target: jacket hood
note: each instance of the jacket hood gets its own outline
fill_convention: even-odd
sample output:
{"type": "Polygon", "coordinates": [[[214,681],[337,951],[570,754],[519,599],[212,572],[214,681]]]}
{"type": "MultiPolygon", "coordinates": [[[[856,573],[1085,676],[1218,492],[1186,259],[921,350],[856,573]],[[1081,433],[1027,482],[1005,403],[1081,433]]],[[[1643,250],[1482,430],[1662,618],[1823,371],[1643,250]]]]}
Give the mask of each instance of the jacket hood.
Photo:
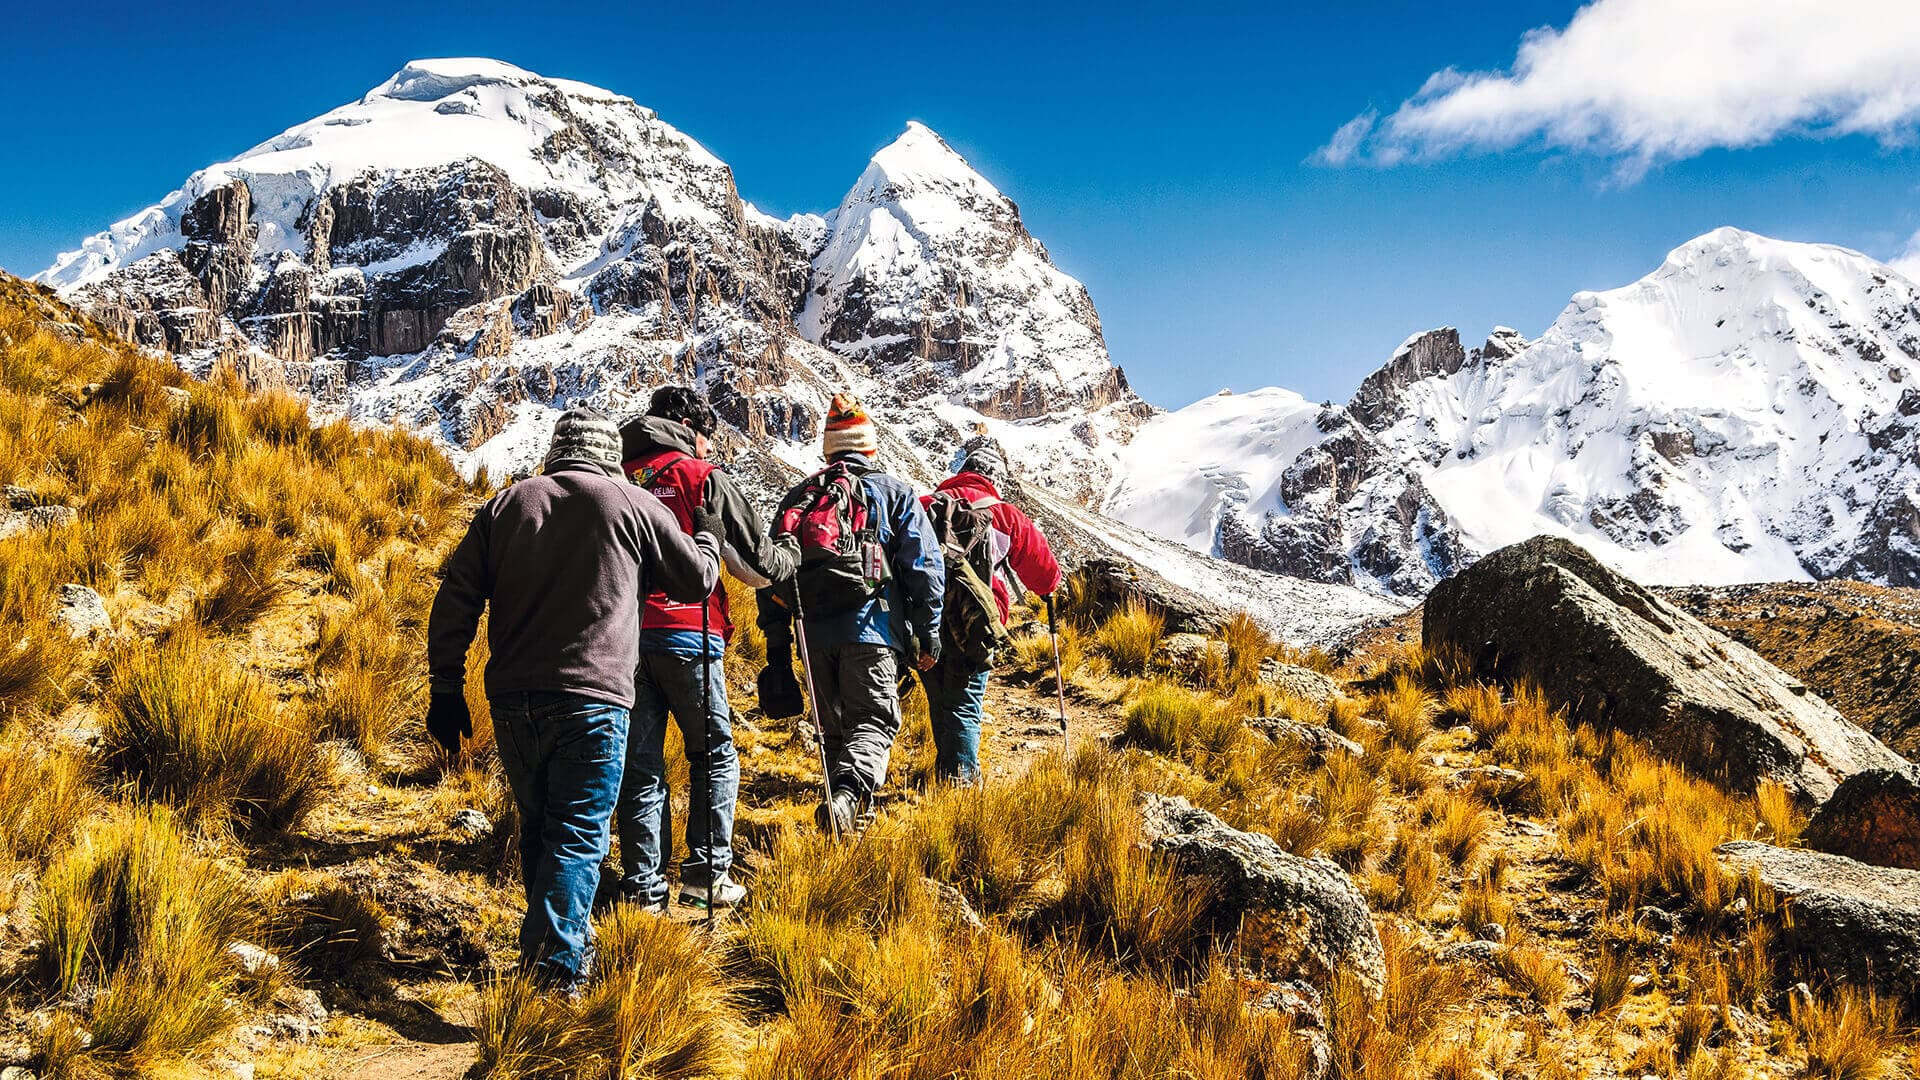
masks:
{"type": "Polygon", "coordinates": [[[654,416],[640,416],[621,427],[622,461],[631,461],[664,450],[673,450],[695,457],[695,433],[691,427],[676,421],[654,416]]]}
{"type": "Polygon", "coordinates": [[[992,481],[983,475],[968,471],[962,471],[940,482],[936,487],[936,491],[945,492],[959,491],[963,489],[981,491],[994,498],[1000,498],[1000,494],[992,481]]]}
{"type": "Polygon", "coordinates": [[[551,475],[563,472],[583,472],[615,479],[622,477],[618,468],[610,468],[601,462],[579,457],[561,457],[545,463],[541,470],[541,475],[551,475]]]}

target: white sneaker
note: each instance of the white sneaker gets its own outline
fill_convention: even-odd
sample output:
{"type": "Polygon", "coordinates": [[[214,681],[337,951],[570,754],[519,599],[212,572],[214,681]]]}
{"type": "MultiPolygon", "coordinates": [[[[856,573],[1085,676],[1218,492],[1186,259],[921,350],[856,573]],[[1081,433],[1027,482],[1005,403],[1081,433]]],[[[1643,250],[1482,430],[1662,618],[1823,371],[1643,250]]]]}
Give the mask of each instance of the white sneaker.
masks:
{"type": "Polygon", "coordinates": [[[747,889],[732,880],[729,874],[722,874],[711,886],[683,884],[677,898],[681,904],[702,908],[724,908],[736,906],[746,899],[747,889]]]}

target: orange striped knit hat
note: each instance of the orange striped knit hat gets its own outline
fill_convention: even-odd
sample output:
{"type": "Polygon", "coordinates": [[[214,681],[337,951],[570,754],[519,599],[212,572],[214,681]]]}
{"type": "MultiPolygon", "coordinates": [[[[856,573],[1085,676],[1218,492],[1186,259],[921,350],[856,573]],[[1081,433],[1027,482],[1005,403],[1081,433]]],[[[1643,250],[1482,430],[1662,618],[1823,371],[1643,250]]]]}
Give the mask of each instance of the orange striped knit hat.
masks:
{"type": "Polygon", "coordinates": [[[877,452],[877,430],[858,397],[850,393],[839,393],[832,396],[823,433],[823,456],[830,459],[847,452],[858,452],[872,455],[877,452]]]}

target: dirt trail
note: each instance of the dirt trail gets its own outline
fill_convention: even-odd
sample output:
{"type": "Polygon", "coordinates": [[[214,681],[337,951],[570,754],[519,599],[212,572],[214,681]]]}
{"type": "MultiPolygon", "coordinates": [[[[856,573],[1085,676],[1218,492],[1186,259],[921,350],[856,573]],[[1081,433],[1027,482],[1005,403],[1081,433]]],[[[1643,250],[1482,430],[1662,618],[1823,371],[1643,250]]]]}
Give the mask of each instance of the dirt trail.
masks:
{"type": "Polygon", "coordinates": [[[355,1061],[344,1062],[347,1071],[340,1075],[346,1080],[456,1080],[465,1076],[475,1062],[475,1043],[469,1042],[447,1044],[397,1043],[368,1053],[355,1061]]]}

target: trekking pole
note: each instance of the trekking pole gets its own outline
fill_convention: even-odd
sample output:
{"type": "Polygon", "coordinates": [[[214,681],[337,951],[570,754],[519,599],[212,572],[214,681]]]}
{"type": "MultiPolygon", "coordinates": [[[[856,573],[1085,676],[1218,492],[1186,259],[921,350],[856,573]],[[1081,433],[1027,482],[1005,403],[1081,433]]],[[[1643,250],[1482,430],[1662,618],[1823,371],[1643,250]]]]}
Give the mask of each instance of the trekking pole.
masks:
{"type": "Polygon", "coordinates": [[[1063,741],[1063,751],[1070,748],[1068,718],[1064,694],[1064,684],[1058,640],[1055,598],[1054,593],[1048,593],[1045,598],[1048,622],[1048,629],[1052,646],[1054,667],[1056,678],[1056,688],[1063,741]]]}
{"type": "Polygon", "coordinates": [[[793,625],[806,684],[805,699],[809,714],[813,722],[820,759],[827,820],[836,844],[841,839],[833,808],[833,797],[823,723],[815,696],[815,684],[804,622],[804,612],[797,582],[794,587],[793,625]]]}
{"type": "MultiPolygon", "coordinates": [[[[705,783],[709,803],[707,847],[709,875],[706,920],[708,932],[712,933],[715,921],[715,897],[717,881],[715,862],[718,850],[720,830],[717,802],[714,798],[714,763],[712,759],[713,732],[711,726],[714,714],[712,690],[712,675],[713,655],[711,641],[710,611],[711,591],[701,604],[703,705],[701,754],[705,769],[705,783]]],[[[692,775],[690,769],[690,812],[692,796],[692,775]]],[[[721,587],[716,573],[715,589],[721,587]]]]}

